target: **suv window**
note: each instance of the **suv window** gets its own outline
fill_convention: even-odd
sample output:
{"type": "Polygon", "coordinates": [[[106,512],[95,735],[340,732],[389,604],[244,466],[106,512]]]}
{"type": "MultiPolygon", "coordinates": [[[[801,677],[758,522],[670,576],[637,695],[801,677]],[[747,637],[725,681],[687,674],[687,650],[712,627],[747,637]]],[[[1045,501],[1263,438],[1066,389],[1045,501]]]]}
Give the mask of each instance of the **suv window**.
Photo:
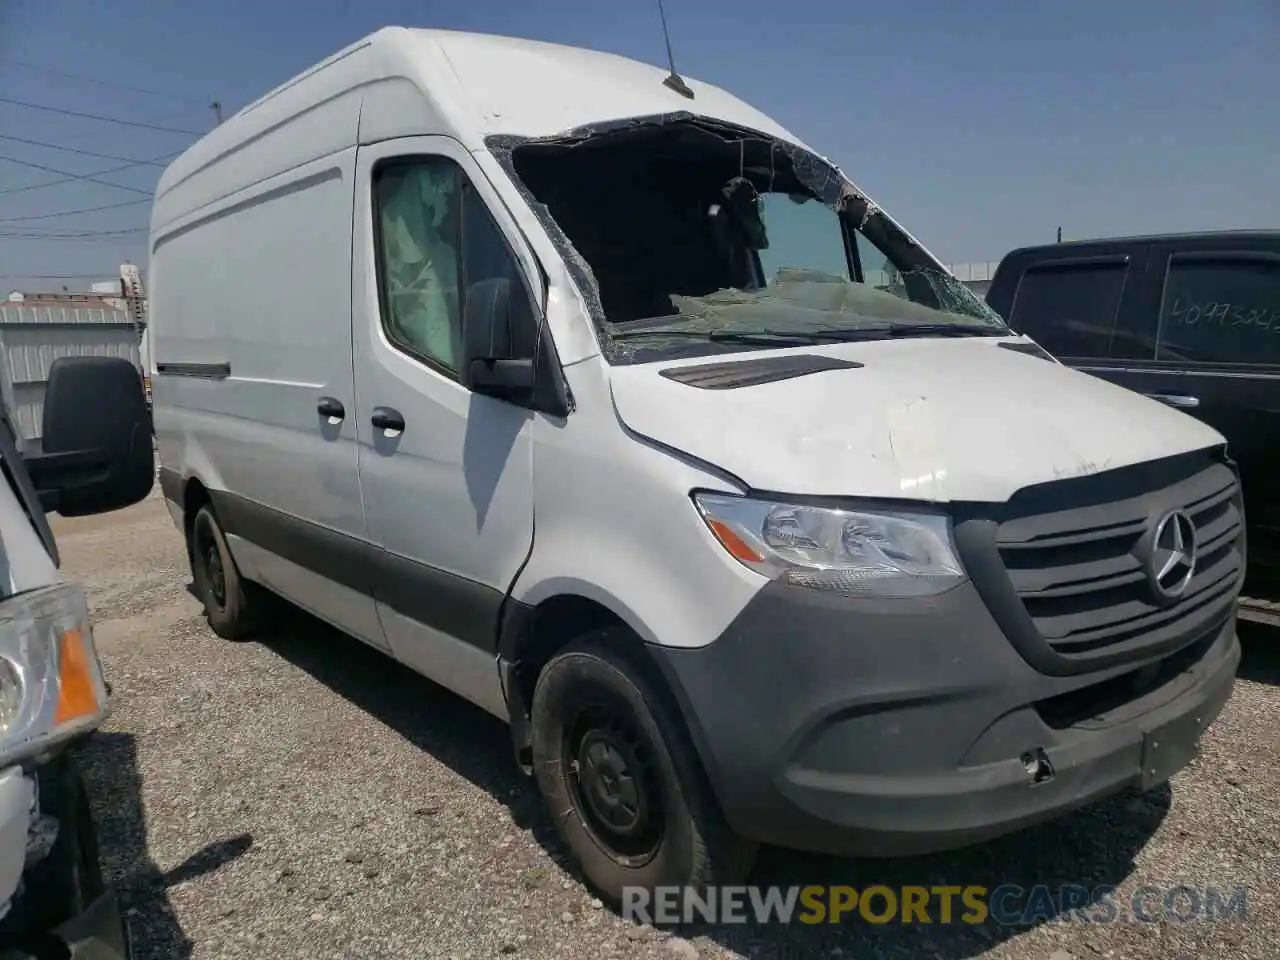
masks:
{"type": "Polygon", "coordinates": [[[481,280],[503,276],[511,281],[511,310],[517,359],[532,356],[535,325],[532,305],[514,256],[485,205],[456,163],[444,157],[418,157],[392,161],[375,170],[373,189],[378,278],[383,326],[392,344],[457,380],[462,348],[462,320],[466,312],[466,288],[481,280]]]}
{"type": "Polygon", "coordinates": [[[1280,259],[1231,254],[1172,257],[1166,278],[1161,305],[1157,359],[1167,361],[1242,364],[1280,364],[1280,259]]]}
{"type": "Polygon", "coordinates": [[[1106,357],[1108,353],[1128,272],[1128,262],[1118,259],[1110,262],[1088,261],[1034,265],[1023,275],[1016,291],[1009,322],[1012,328],[1033,338],[1057,357],[1106,357]]]}

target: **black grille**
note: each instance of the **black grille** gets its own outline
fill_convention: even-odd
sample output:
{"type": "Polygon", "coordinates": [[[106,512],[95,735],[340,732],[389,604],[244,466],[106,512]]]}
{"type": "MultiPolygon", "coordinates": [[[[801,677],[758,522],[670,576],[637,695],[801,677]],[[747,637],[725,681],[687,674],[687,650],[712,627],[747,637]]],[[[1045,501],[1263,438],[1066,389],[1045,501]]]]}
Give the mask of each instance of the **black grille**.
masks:
{"type": "Polygon", "coordinates": [[[1041,640],[1059,656],[1077,661],[1133,654],[1190,640],[1222,625],[1229,616],[1242,571],[1243,519],[1240,491],[1235,471],[1222,462],[1181,458],[1158,469],[1149,464],[1108,484],[1101,475],[1043,485],[1031,494],[996,526],[996,546],[1009,581],[1041,640]],[[1177,601],[1161,601],[1150,583],[1145,558],[1154,526],[1160,517],[1177,508],[1189,514],[1196,532],[1197,557],[1194,575],[1177,601]]]}

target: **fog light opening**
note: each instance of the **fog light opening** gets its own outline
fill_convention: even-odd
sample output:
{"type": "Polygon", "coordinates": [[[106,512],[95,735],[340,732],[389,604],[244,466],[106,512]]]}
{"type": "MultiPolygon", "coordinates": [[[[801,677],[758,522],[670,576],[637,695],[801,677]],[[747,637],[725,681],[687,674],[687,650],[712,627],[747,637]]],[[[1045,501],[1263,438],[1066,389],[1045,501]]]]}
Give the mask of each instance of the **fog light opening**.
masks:
{"type": "Polygon", "coordinates": [[[1054,774],[1053,767],[1043,747],[1038,747],[1033,751],[1025,753],[1019,759],[1033,786],[1053,779],[1054,774]]]}

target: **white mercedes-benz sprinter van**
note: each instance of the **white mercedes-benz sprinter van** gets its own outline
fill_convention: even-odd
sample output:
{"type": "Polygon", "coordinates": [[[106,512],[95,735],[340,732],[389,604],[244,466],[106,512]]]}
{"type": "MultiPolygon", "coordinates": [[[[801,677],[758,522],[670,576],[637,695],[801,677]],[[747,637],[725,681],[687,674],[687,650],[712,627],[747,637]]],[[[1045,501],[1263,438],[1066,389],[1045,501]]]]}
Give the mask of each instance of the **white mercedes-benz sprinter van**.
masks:
{"type": "Polygon", "coordinates": [[[1239,481],[1219,433],[1166,406],[1065,367],[1014,333],[840,171],[775,122],[722,90],[615,56],[514,39],[396,28],[374,33],[251,104],[195,144],[162,175],[153,209],[150,276],[154,412],[167,505],[188,542],[195,579],[214,631],[246,637],[278,594],[510,722],[519,762],[534,775],[570,850],[593,885],[616,901],[625,885],[726,883],[744,875],[757,843],[888,856],[965,845],[1053,816],[1127,787],[1153,787],[1184,765],[1230,693],[1239,657],[1234,615],[1244,558],[1239,481]]]}

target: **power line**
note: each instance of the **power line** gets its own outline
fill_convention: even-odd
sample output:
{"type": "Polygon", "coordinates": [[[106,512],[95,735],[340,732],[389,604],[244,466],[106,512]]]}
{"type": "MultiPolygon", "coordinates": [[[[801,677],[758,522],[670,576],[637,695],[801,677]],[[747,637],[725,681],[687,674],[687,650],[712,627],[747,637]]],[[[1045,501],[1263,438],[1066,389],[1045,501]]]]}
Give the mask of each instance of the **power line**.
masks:
{"type": "Polygon", "coordinates": [[[151,196],[143,198],[96,207],[34,215],[0,218],[0,223],[25,222],[48,219],[65,216],[69,216],[115,209],[137,205],[151,202],[151,196]]]}
{"type": "Polygon", "coordinates": [[[40,236],[7,235],[0,232],[0,242],[55,242],[60,244],[65,243],[118,243],[141,239],[143,235],[111,236],[69,236],[60,238],[40,236]]]}
{"type": "Polygon", "coordinates": [[[32,227],[24,227],[0,228],[0,232],[12,232],[17,231],[45,236],[54,236],[96,234],[109,234],[124,233],[149,230],[147,224],[140,224],[136,226],[104,229],[66,228],[43,229],[32,227]]]}
{"type": "MultiPolygon", "coordinates": [[[[9,162],[60,175],[69,180],[78,180],[149,196],[153,195],[151,191],[98,179],[95,175],[78,174],[45,165],[0,154],[0,161],[9,162]]],[[[117,171],[136,165],[129,164],[124,167],[113,168],[117,171]]],[[[113,171],[107,170],[100,173],[108,173],[113,171]]],[[[42,186],[54,185],[47,183],[42,186]]]]}
{"type": "Polygon", "coordinates": [[[0,279],[11,280],[57,280],[90,279],[101,280],[104,275],[100,273],[93,274],[70,274],[66,275],[32,274],[22,274],[0,275],[0,279]]]}
{"type": "MultiPolygon", "coordinates": [[[[0,190],[0,195],[6,195],[32,191],[74,182],[83,178],[79,175],[73,175],[41,183],[0,190]]],[[[135,161],[118,166],[95,171],[91,176],[101,176],[137,167],[149,161],[135,161]]],[[[178,154],[169,154],[170,158],[178,154]]]]}
{"type": "MultiPolygon", "coordinates": [[[[178,156],[178,151],[150,160],[134,160],[130,158],[71,147],[9,135],[0,134],[0,140],[22,143],[27,145],[47,148],[102,159],[126,162],[132,165],[149,165],[164,166],[163,161],[178,156]]],[[[98,171],[103,174],[108,171],[98,171]]]]}
{"type": "Polygon", "coordinates": [[[203,100],[115,82],[57,70],[20,60],[8,60],[10,64],[48,75],[92,85],[154,96],[195,105],[204,106],[203,100]]]}
{"type": "Polygon", "coordinates": [[[57,239],[74,239],[88,237],[101,237],[134,235],[148,232],[150,227],[144,226],[104,230],[39,231],[29,228],[17,228],[0,230],[0,237],[9,238],[57,239]]]}
{"type": "Polygon", "coordinates": [[[146,228],[135,230],[110,231],[96,232],[88,231],[81,233],[50,234],[0,231],[0,239],[7,240],[16,240],[58,242],[73,240],[126,240],[132,238],[139,238],[149,233],[146,228]]]}
{"type": "Polygon", "coordinates": [[[0,103],[5,103],[30,109],[54,113],[69,116],[106,122],[127,126],[198,137],[203,136],[201,132],[138,121],[125,120],[119,118],[41,105],[0,96],[0,103]]]}
{"type": "MultiPolygon", "coordinates": [[[[45,182],[0,190],[0,195],[7,195],[31,191],[75,182],[78,178],[69,176],[45,182]]],[[[95,175],[104,175],[132,168],[136,164],[127,164],[97,171],[95,175]]]]}
{"type": "MultiPolygon", "coordinates": [[[[166,124],[170,121],[182,117],[191,117],[198,108],[192,107],[187,107],[177,112],[168,112],[159,116],[150,116],[141,121],[148,124],[166,124]]],[[[103,135],[99,129],[94,131],[82,131],[66,135],[59,138],[65,141],[79,141],[89,138],[99,138],[103,135]]]]}

